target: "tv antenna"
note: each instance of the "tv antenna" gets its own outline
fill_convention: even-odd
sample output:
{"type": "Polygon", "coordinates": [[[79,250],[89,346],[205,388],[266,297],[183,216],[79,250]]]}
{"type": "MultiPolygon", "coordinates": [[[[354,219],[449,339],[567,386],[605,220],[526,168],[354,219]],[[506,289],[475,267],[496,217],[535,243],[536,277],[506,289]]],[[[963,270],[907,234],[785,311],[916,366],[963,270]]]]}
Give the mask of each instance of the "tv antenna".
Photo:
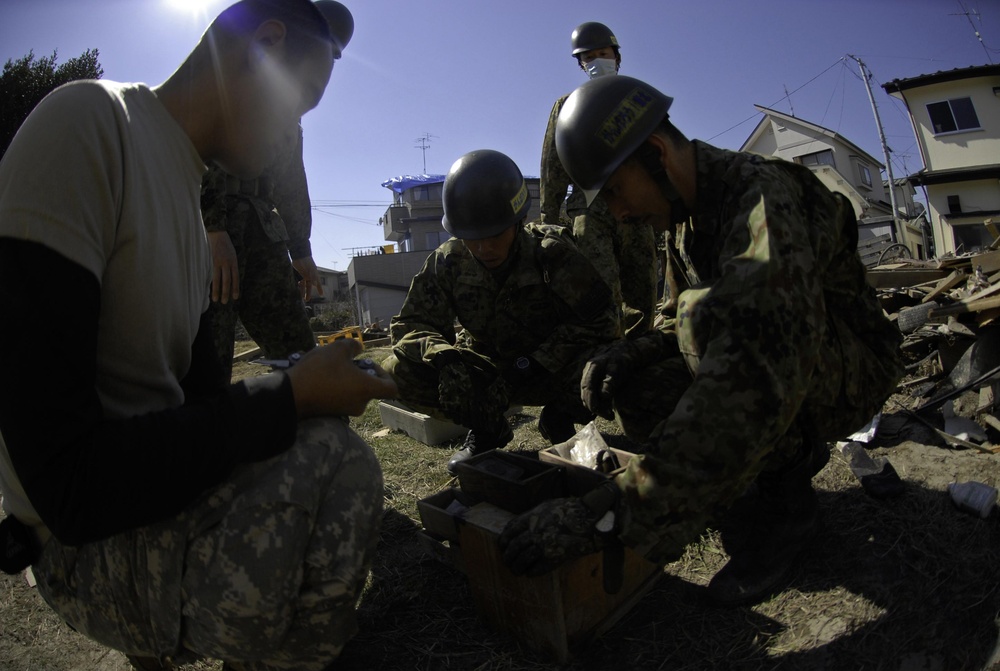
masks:
{"type": "Polygon", "coordinates": [[[993,65],[993,60],[991,54],[991,50],[986,46],[980,33],[973,19],[973,16],[982,24],[982,16],[974,9],[970,11],[965,6],[963,2],[960,0],[957,2],[963,11],[959,13],[950,15],[964,15],[972,28],[976,38],[983,48],[989,62],[993,65]]]}
{"type": "Polygon", "coordinates": [[[785,98],[787,99],[792,117],[795,117],[794,110],[792,103],[791,98],[786,85],[783,84],[785,94],[785,98]]]}
{"type": "Polygon", "coordinates": [[[423,174],[427,174],[426,163],[426,151],[430,145],[430,139],[438,137],[426,132],[425,133],[414,141],[420,143],[414,147],[422,150],[423,164],[423,174]]]}

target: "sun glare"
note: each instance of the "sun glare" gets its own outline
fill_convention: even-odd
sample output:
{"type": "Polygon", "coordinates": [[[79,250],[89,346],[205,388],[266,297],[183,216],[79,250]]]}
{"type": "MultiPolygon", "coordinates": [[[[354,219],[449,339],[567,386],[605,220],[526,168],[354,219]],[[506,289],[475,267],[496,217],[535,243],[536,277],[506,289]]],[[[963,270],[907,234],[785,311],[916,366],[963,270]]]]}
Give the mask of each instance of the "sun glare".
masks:
{"type": "Polygon", "coordinates": [[[166,4],[177,11],[191,15],[205,15],[209,13],[213,5],[218,5],[218,0],[165,0],[166,4]]]}

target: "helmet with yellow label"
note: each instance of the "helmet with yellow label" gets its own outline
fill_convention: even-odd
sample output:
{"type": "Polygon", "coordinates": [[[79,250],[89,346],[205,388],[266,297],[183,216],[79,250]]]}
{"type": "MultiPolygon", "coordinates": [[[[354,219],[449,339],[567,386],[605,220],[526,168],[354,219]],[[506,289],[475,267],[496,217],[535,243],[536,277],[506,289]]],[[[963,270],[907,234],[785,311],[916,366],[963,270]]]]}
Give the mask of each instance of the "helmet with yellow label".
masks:
{"type": "Polygon", "coordinates": [[[530,207],[531,201],[523,175],[512,159],[499,151],[483,149],[467,153],[454,162],[445,179],[442,196],[444,211],[442,224],[446,231],[457,238],[472,240],[496,236],[525,218],[530,207]]]}
{"type": "Polygon", "coordinates": [[[640,147],[667,116],[673,99],[638,79],[619,75],[615,77],[603,77],[591,80],[577,88],[567,99],[561,110],[556,124],[555,141],[558,155],[572,181],[582,189],[589,205],[616,169],[640,147]]]}

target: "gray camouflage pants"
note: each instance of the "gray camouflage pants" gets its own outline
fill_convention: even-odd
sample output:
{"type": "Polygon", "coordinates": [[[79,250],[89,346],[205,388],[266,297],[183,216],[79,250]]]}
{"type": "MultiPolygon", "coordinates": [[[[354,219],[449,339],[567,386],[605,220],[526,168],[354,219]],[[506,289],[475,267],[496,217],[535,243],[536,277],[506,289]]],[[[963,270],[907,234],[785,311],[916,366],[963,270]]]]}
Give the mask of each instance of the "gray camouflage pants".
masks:
{"type": "Polygon", "coordinates": [[[184,662],[203,657],[242,662],[247,670],[293,669],[310,671],[327,668],[357,629],[355,610],[377,542],[384,494],[380,465],[368,445],[341,420],[328,418],[300,422],[296,443],[283,454],[266,461],[239,466],[226,482],[211,490],[177,517],[74,549],[50,539],[33,569],[41,596],[72,627],[96,641],[126,653],[184,662]]]}

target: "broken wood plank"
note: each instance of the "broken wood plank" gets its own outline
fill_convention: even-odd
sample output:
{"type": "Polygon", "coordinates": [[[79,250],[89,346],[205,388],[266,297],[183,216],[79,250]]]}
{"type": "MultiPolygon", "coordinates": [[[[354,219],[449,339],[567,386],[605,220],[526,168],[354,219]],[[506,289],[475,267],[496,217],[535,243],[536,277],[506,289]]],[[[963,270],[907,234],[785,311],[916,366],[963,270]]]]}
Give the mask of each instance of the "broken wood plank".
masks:
{"type": "MultiPolygon", "coordinates": [[[[951,305],[938,308],[933,308],[928,315],[929,318],[962,314],[972,312],[978,312],[991,309],[1000,308],[1000,297],[991,297],[974,300],[967,300],[951,305]]],[[[1000,285],[994,288],[1000,289],[1000,285]]]]}
{"type": "Polygon", "coordinates": [[[1000,270],[1000,250],[996,251],[991,251],[970,257],[970,265],[973,270],[980,266],[984,273],[989,274],[1000,270]]]}
{"type": "Polygon", "coordinates": [[[963,270],[957,269],[952,271],[949,276],[939,281],[932,291],[923,297],[921,303],[927,302],[947,291],[953,288],[965,280],[969,276],[963,270]]]}
{"type": "Polygon", "coordinates": [[[998,419],[993,415],[989,413],[985,413],[981,415],[982,420],[996,430],[1000,431],[1000,419],[998,419]]]}
{"type": "Polygon", "coordinates": [[[947,443],[952,446],[970,449],[989,454],[996,454],[999,448],[990,445],[982,445],[956,437],[936,427],[930,422],[918,414],[919,411],[914,411],[909,409],[892,399],[889,401],[898,407],[909,416],[915,419],[929,428],[933,431],[947,443]]]}
{"type": "Polygon", "coordinates": [[[876,289],[883,288],[892,288],[909,287],[923,283],[940,280],[949,274],[949,270],[930,268],[905,268],[886,270],[883,266],[876,269],[870,268],[866,270],[866,278],[869,284],[876,289]]]}
{"type": "Polygon", "coordinates": [[[863,240],[859,240],[857,247],[858,251],[862,253],[867,249],[876,245],[881,245],[888,242],[891,242],[891,236],[888,234],[884,234],[863,240]]]}

